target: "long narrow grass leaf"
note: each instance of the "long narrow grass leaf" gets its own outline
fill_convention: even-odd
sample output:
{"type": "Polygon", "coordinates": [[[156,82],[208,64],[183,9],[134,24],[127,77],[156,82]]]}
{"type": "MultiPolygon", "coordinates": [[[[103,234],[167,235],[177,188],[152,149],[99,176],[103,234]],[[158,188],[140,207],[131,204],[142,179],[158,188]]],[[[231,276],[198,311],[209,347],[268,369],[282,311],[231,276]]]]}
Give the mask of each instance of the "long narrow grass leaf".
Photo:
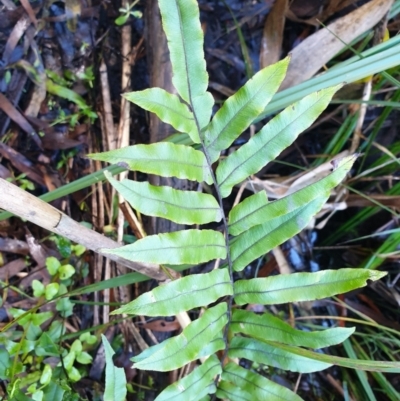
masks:
{"type": "Polygon", "coordinates": [[[396,36],[380,45],[361,53],[364,58],[360,60],[358,56],[352,57],[352,62],[340,64],[337,67],[297,85],[279,92],[266,107],[264,111],[258,118],[259,120],[270,114],[274,113],[301,99],[309,94],[318,90],[343,83],[343,82],[350,83],[364,78],[399,65],[400,43],[400,37],[396,36]]]}
{"type": "MultiPolygon", "coordinates": [[[[367,373],[361,370],[356,370],[355,373],[357,376],[364,390],[367,395],[369,401],[377,401],[373,390],[371,386],[368,381],[368,378],[367,373]]],[[[347,354],[352,360],[356,360],[358,359],[350,341],[346,340],[345,342],[344,340],[343,346],[347,354]]]]}
{"type": "Polygon", "coordinates": [[[276,342],[267,341],[271,346],[279,350],[285,351],[317,361],[354,369],[375,372],[396,373],[400,373],[400,362],[393,362],[370,360],[365,360],[345,358],[327,354],[319,353],[302,348],[292,346],[276,342]]]}

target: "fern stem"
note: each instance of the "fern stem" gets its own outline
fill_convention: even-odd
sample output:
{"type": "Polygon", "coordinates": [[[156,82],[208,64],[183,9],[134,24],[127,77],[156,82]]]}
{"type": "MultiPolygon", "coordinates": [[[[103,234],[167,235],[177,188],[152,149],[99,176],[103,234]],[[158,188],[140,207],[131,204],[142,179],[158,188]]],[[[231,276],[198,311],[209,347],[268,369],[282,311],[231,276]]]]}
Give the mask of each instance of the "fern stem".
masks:
{"type": "MultiPolygon", "coordinates": [[[[223,207],[223,200],[220,189],[217,182],[216,177],[212,168],[212,163],[203,140],[199,134],[200,137],[202,148],[206,158],[209,167],[213,182],[216,192],[221,212],[224,232],[225,244],[227,255],[228,268],[230,280],[232,288],[234,284],[233,275],[233,266],[230,251],[228,227],[227,219],[223,207]]],[[[232,312],[233,296],[229,296],[227,304],[227,314],[228,320],[225,326],[223,336],[223,340],[225,344],[225,348],[222,357],[220,361],[223,368],[224,360],[226,359],[229,348],[228,335],[229,327],[231,322],[232,316],[232,312]]],[[[219,374],[215,379],[215,385],[217,386],[220,376],[219,374]]],[[[214,401],[216,396],[214,393],[211,400],[214,401]]],[[[197,124],[197,118],[196,121],[197,124]]]]}
{"type": "MultiPolygon", "coordinates": [[[[207,162],[216,192],[222,218],[225,242],[225,246],[227,255],[228,269],[231,285],[234,286],[233,271],[233,266],[230,251],[228,227],[227,218],[224,211],[223,204],[223,198],[216,177],[212,168],[212,164],[211,159],[203,140],[199,123],[191,101],[191,106],[199,135],[201,146],[207,162]]],[[[229,296],[227,303],[227,316],[228,320],[225,326],[223,336],[223,340],[225,344],[225,348],[220,361],[222,368],[229,349],[228,334],[229,328],[232,318],[232,314],[233,296],[229,296]]],[[[217,386],[220,376],[219,374],[215,379],[215,385],[217,386]]],[[[216,395],[214,394],[211,400],[215,400],[216,395]]]]}

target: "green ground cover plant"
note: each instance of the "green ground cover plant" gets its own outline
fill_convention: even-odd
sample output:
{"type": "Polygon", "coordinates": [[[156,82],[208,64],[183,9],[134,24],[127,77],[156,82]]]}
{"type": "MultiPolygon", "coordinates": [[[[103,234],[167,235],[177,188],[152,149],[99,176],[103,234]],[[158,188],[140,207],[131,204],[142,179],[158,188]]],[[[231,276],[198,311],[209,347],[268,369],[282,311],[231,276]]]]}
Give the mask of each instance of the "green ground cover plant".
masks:
{"type": "MultiPolygon", "coordinates": [[[[0,333],[0,379],[7,382],[7,393],[10,400],[37,401],[58,400],[67,399],[72,401],[80,399],[73,388],[73,383],[78,381],[87,374],[87,368],[92,362],[92,356],[88,353],[98,341],[97,337],[87,332],[80,334],[69,347],[65,347],[61,341],[66,331],[64,320],[73,314],[73,304],[70,299],[68,289],[77,279],[76,268],[69,263],[71,257],[76,258],[80,256],[85,252],[85,248],[79,245],[73,245],[63,238],[53,236],[61,254],[65,257],[61,262],[54,257],[47,257],[46,262],[46,267],[51,279],[46,285],[36,279],[32,281],[31,287],[27,292],[32,292],[33,298],[26,294],[24,296],[36,299],[37,307],[27,311],[23,309],[11,308],[9,312],[13,319],[18,322],[21,330],[8,330],[0,333]],[[56,302],[54,310],[37,312],[41,306],[52,301],[56,302]]],[[[84,273],[85,267],[80,263],[78,268],[84,273]]]]}
{"type": "Polygon", "coordinates": [[[300,133],[309,127],[327,106],[341,84],[302,97],[271,120],[243,146],[226,157],[220,156],[264,111],[283,80],[289,61],[289,57],[258,72],[235,94],[228,99],[212,118],[213,98],[207,90],[208,84],[198,6],[195,0],[160,0],[159,4],[169,47],[174,76],[173,81],[178,96],[157,88],[126,94],[127,99],[158,116],[161,120],[188,136],[195,147],[167,142],[134,146],[90,156],[94,158],[144,173],[191,180],[213,186],[212,193],[179,190],[126,179],[119,181],[106,174],[108,180],[138,212],[151,216],[166,218],[176,223],[201,227],[148,236],[129,245],[108,252],[131,260],[178,267],[185,264],[195,265],[216,260],[214,269],[206,273],[189,275],[160,286],[118,309],[115,314],[155,316],[170,316],[199,308],[198,318],[183,329],[180,334],[146,350],[133,358],[134,368],[155,371],[171,371],[197,360],[201,361],[192,373],[168,387],[158,396],[156,400],[204,400],[217,398],[235,400],[302,400],[295,392],[270,380],[254,368],[246,369],[237,364],[240,359],[251,360],[254,367],[260,364],[294,372],[307,373],[325,369],[335,364],[356,369],[383,372],[400,372],[399,363],[349,359],[313,351],[346,341],[355,329],[341,327],[305,332],[296,329],[269,313],[256,314],[243,308],[247,304],[271,305],[320,299],[353,290],[383,277],[386,273],[368,269],[344,269],[247,279],[242,271],[253,261],[300,232],[328,200],[331,190],[344,179],[352,167],[357,154],[334,160],[330,174],[320,180],[276,201],[270,202],[263,191],[253,194],[226,212],[223,202],[235,186],[257,172],[274,159],[297,138],[300,133]]]}

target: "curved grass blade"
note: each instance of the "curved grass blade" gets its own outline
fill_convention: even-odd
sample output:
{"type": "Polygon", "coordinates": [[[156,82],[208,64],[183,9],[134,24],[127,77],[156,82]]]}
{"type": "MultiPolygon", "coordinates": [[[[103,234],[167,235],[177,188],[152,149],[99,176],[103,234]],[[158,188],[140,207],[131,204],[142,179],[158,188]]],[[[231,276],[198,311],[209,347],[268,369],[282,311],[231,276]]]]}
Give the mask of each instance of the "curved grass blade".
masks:
{"type": "MultiPolygon", "coordinates": [[[[70,101],[75,103],[80,109],[85,110],[90,110],[90,106],[86,102],[83,97],[82,97],[75,91],[64,86],[55,83],[50,79],[46,79],[46,88],[47,92],[54,95],[70,101]]],[[[95,115],[97,114],[93,113],[95,117],[95,115]]]]}
{"type": "MultiPolygon", "coordinates": [[[[240,389],[249,401],[257,400],[280,401],[303,401],[300,397],[287,388],[280,385],[250,370],[241,367],[234,363],[230,362],[224,368],[221,377],[222,381],[220,383],[232,383],[235,387],[240,389]]],[[[217,396],[221,396],[218,391],[221,387],[219,384],[217,391],[217,396]]],[[[241,401],[243,399],[237,398],[241,401]]]]}
{"type": "MultiPolygon", "coordinates": [[[[156,346],[156,351],[152,352],[152,347],[145,351],[137,357],[131,358],[135,363],[133,367],[144,370],[167,371],[177,369],[194,360],[198,359],[204,345],[210,343],[220,332],[227,322],[227,303],[221,303],[216,306],[207,310],[201,317],[186,327],[180,335],[167,340],[156,346]],[[142,354],[150,355],[143,359],[142,354]]],[[[217,351],[213,349],[213,353],[217,351]]]]}
{"type": "Polygon", "coordinates": [[[226,249],[224,237],[222,233],[212,230],[193,230],[187,230],[148,236],[139,240],[132,244],[115,249],[103,250],[106,253],[120,256],[133,261],[139,261],[151,263],[179,265],[182,264],[197,264],[220,258],[224,259],[226,256],[226,249]]]}
{"type": "Polygon", "coordinates": [[[276,116],[245,144],[236,151],[231,154],[220,163],[216,171],[217,180],[220,186],[221,193],[223,197],[229,196],[232,190],[233,186],[241,182],[249,176],[256,173],[262,168],[277,157],[282,151],[292,144],[299,134],[309,127],[328,105],[334,94],[343,85],[339,85],[334,87],[329,88],[313,93],[296,103],[290,106],[276,116]]]}
{"type": "Polygon", "coordinates": [[[289,62],[289,57],[279,62],[260,71],[256,74],[241,88],[235,94],[228,98],[216,114],[205,132],[205,143],[208,152],[211,156],[212,161],[215,161],[220,151],[228,148],[233,142],[254,120],[264,109],[275,93],[278,89],[285,75],[289,62]]]}
{"type": "Polygon", "coordinates": [[[262,191],[247,198],[232,209],[229,215],[229,233],[233,235],[238,235],[256,225],[264,223],[276,217],[289,213],[314,199],[324,193],[331,190],[343,180],[353,165],[358,154],[345,157],[339,160],[333,160],[336,167],[329,175],[312,184],[305,187],[278,200],[269,203],[266,194],[262,191]]]}
{"type": "Polygon", "coordinates": [[[362,59],[356,56],[338,64],[335,68],[330,69],[324,73],[319,75],[293,87],[280,91],[268,105],[262,114],[260,115],[259,120],[271,114],[276,112],[315,91],[328,87],[343,83],[343,81],[350,83],[362,79],[393,67],[398,66],[398,56],[400,49],[400,38],[396,36],[361,53],[362,59]]]}
{"type": "Polygon", "coordinates": [[[181,103],[178,96],[170,93],[161,88],[151,88],[146,90],[122,94],[126,99],[136,104],[146,110],[154,113],[164,122],[170,125],[178,131],[188,134],[194,143],[200,143],[200,138],[199,138],[193,114],[185,104],[181,103]]]}
{"type": "Polygon", "coordinates": [[[195,401],[199,400],[207,394],[215,392],[214,377],[220,374],[222,370],[220,362],[216,356],[212,355],[206,360],[204,364],[197,368],[191,373],[182,379],[167,387],[154,401],[195,401]]]}
{"type": "Polygon", "coordinates": [[[199,10],[197,1],[193,0],[159,0],[159,5],[163,23],[163,27],[167,37],[173,73],[172,81],[180,96],[191,106],[200,129],[207,125],[210,119],[214,100],[210,93],[206,92],[208,85],[208,74],[206,70],[206,66],[203,47],[204,35],[200,25],[199,10]]]}
{"type": "Polygon", "coordinates": [[[265,278],[259,278],[248,280],[239,280],[234,285],[235,302],[239,305],[250,303],[254,303],[266,305],[293,302],[316,300],[347,292],[359,288],[366,286],[368,280],[376,281],[385,276],[388,272],[382,272],[359,269],[344,268],[336,270],[327,270],[314,273],[295,273],[288,275],[282,275],[265,278]]]}
{"type": "Polygon", "coordinates": [[[222,214],[218,203],[215,198],[211,195],[193,191],[186,191],[178,190],[165,186],[155,186],[145,182],[139,182],[126,179],[119,181],[112,178],[111,175],[107,175],[107,179],[118,192],[131,204],[133,208],[143,214],[165,218],[180,224],[206,224],[214,221],[217,222],[221,220],[222,214]]]}
{"type": "Polygon", "coordinates": [[[353,359],[324,354],[311,351],[306,349],[270,341],[267,341],[271,346],[283,351],[305,357],[319,362],[332,364],[348,368],[366,371],[390,373],[400,373],[400,362],[393,362],[370,360],[353,359]]]}
{"type": "Polygon", "coordinates": [[[128,166],[130,170],[140,171],[149,174],[154,174],[166,177],[175,177],[183,179],[194,180],[200,182],[204,181],[211,185],[212,177],[205,157],[203,153],[194,149],[189,146],[175,144],[167,142],[160,142],[155,144],[145,145],[136,145],[97,154],[90,154],[87,156],[94,160],[99,160],[114,164],[118,163],[124,166],[128,166]]]}
{"type": "Polygon", "coordinates": [[[264,313],[260,315],[249,311],[235,309],[233,313],[230,328],[231,333],[241,333],[257,339],[261,341],[269,340],[270,341],[277,341],[288,344],[316,349],[322,348],[341,343],[347,339],[355,330],[355,328],[332,328],[320,331],[308,332],[295,329],[285,322],[269,313],[264,313]]]}
{"type": "Polygon", "coordinates": [[[231,244],[231,254],[234,270],[239,271],[246,267],[250,263],[257,258],[263,255],[292,237],[306,227],[313,216],[322,208],[329,196],[321,196],[285,215],[277,217],[263,224],[257,225],[246,231],[236,238],[231,244]]]}
{"type": "Polygon", "coordinates": [[[121,314],[155,316],[170,316],[202,306],[205,306],[215,301],[220,297],[233,294],[233,289],[227,269],[221,269],[202,274],[196,274],[181,278],[156,288],[143,294],[133,301],[111,313],[114,314],[121,314]]]}
{"type": "MultiPolygon", "coordinates": [[[[228,356],[234,358],[245,358],[258,363],[261,363],[281,369],[288,370],[294,372],[307,373],[319,371],[326,369],[333,365],[332,363],[317,361],[271,345],[254,339],[235,336],[232,341],[228,352],[228,356]]],[[[297,347],[290,347],[298,349],[297,347]]]]}

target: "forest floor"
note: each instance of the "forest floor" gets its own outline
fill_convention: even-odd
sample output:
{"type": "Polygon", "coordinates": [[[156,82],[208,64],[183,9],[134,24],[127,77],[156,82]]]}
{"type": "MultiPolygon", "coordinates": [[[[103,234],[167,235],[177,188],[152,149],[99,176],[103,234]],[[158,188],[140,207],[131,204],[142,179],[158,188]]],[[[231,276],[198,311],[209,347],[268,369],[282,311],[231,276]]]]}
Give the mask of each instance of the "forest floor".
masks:
{"type": "MultiPolygon", "coordinates": [[[[138,228],[129,220],[127,211],[118,207],[117,198],[111,188],[96,177],[77,188],[74,183],[108,166],[85,158],[87,154],[137,144],[157,141],[175,133],[172,128],[158,124],[147,113],[124,100],[120,94],[155,86],[171,88],[171,73],[155,0],[136,1],[132,9],[118,2],[75,0],[35,2],[0,0],[0,177],[39,197],[72,183],[68,191],[52,198],[51,204],[74,219],[117,241],[133,242],[138,236],[138,228]]],[[[318,120],[272,163],[266,167],[246,185],[236,188],[226,201],[228,205],[251,194],[256,188],[265,189],[271,199],[282,197],[294,181],[319,166],[322,171],[334,156],[357,152],[361,154],[351,174],[329,201],[329,212],[319,216],[310,227],[249,267],[246,274],[264,277],[277,273],[314,272],[328,268],[361,267],[388,271],[386,279],[337,298],[274,308],[274,312],[292,324],[300,324],[305,330],[314,326],[357,326],[357,333],[347,346],[332,347],[332,354],[362,359],[397,361],[400,336],[399,240],[400,186],[398,169],[400,149],[399,108],[400,102],[399,67],[387,71],[395,81],[380,73],[344,87],[318,120]]],[[[1,213],[0,218],[0,341],[11,340],[25,351],[13,357],[13,372],[21,377],[18,387],[26,389],[39,378],[45,362],[56,368],[57,356],[48,351],[55,342],[68,353],[76,340],[84,349],[68,372],[65,387],[72,397],[95,400],[103,393],[105,359],[100,346],[100,333],[105,334],[117,351],[116,364],[125,368],[131,392],[128,399],[152,400],[159,390],[184,373],[179,371],[171,375],[138,372],[131,368],[130,358],[146,346],[164,340],[181,329],[176,319],[122,319],[108,314],[116,307],[155,286],[155,282],[130,278],[129,286],[115,280],[128,272],[102,257],[85,250],[33,224],[1,213]],[[56,281],[49,267],[56,259],[68,278],[65,290],[72,295],[61,303],[48,304],[40,308],[44,321],[29,327],[16,320],[23,312],[37,308],[40,293],[36,280],[45,286],[56,281]],[[53,333],[57,339],[43,345],[42,359],[34,355],[28,340],[36,336],[29,330],[53,333]]],[[[277,61],[302,44],[300,54],[293,53],[293,66],[282,88],[290,88],[376,44],[396,35],[399,30],[398,2],[393,3],[389,16],[376,12],[383,2],[371,1],[369,10],[361,8],[366,2],[329,0],[323,7],[315,0],[259,0],[201,0],[200,7],[210,85],[217,107],[262,68],[277,61]],[[324,59],[330,46],[315,34],[334,21],[342,21],[346,27],[340,33],[341,41],[353,44],[324,59]],[[360,24],[361,33],[354,33],[351,27],[360,24]],[[355,21],[351,13],[362,10],[355,21]]],[[[336,367],[315,374],[301,375],[276,370],[269,373],[274,380],[295,390],[307,401],[328,400],[400,400],[400,376],[392,374],[367,374],[336,367]]],[[[228,153],[248,140],[272,115],[266,115],[235,142],[228,153]]],[[[174,230],[164,222],[143,218],[142,224],[146,232],[174,230]]],[[[5,380],[0,388],[0,395],[13,380],[5,380]]],[[[143,181],[146,176],[138,174],[135,178],[143,181]]]]}

